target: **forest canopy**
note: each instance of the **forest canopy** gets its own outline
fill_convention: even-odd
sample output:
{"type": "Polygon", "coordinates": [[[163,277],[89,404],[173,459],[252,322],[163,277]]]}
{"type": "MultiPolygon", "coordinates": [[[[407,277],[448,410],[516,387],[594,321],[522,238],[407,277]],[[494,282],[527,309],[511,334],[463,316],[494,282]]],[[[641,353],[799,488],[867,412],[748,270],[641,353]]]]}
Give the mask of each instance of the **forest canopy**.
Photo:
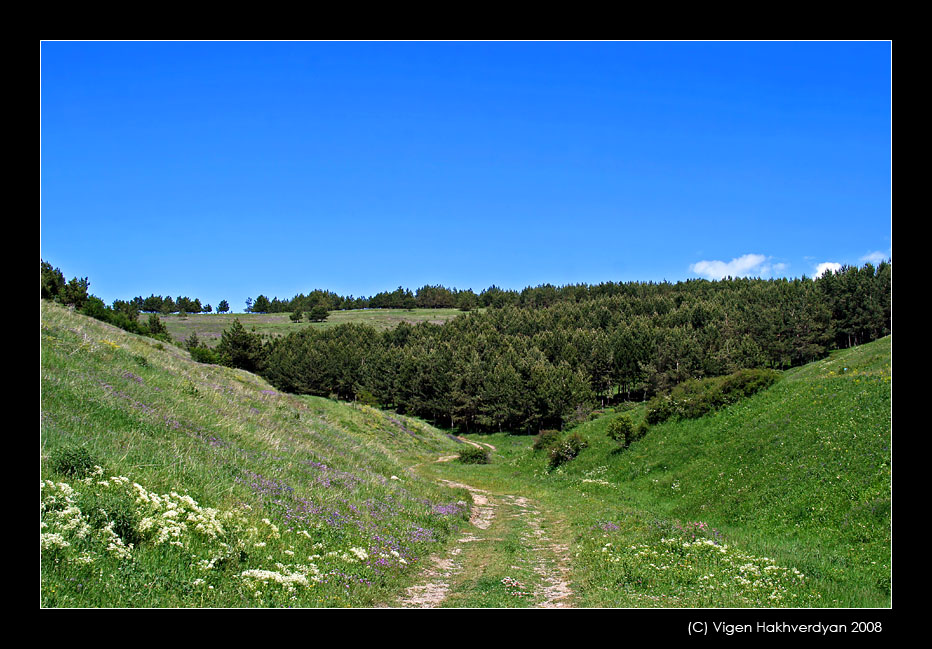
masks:
{"type": "Polygon", "coordinates": [[[830,350],[865,343],[891,333],[891,262],[844,268],[817,278],[694,280],[678,282],[529,287],[521,292],[485,291],[489,308],[437,325],[426,323],[380,332],[361,324],[348,324],[321,330],[307,329],[264,343],[260,364],[267,379],[281,390],[351,399],[364,395],[380,405],[467,430],[509,430],[530,432],[562,427],[585,416],[593,407],[623,399],[651,397],[687,380],[726,375],[745,368],[785,369],[821,358],[830,350]]]}

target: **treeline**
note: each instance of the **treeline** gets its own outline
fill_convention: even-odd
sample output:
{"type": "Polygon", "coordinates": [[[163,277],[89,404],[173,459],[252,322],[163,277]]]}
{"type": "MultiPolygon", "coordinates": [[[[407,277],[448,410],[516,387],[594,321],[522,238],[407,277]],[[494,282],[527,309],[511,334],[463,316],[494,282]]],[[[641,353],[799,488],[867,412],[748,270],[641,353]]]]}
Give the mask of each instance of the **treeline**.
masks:
{"type": "MultiPolygon", "coordinates": [[[[637,298],[671,294],[683,294],[679,284],[707,283],[707,280],[688,280],[675,284],[664,282],[605,282],[598,284],[576,284],[559,286],[544,284],[519,290],[505,289],[493,285],[477,294],[472,289],[460,290],[439,285],[426,285],[414,291],[400,286],[394,290],[381,292],[369,297],[342,296],[332,291],[317,289],[307,294],[300,294],[291,299],[268,298],[262,294],[254,300],[248,298],[246,312],[281,313],[298,311],[307,312],[316,306],[322,306],[329,311],[372,308],[402,309],[427,308],[455,308],[467,311],[483,308],[546,308],[562,303],[578,303],[614,297],[637,298]]],[[[871,269],[847,266],[832,274],[830,281],[840,276],[839,284],[864,281],[863,273],[883,273],[892,264],[888,261],[876,266],[868,264],[871,269]]],[[[852,311],[851,305],[844,305],[843,310],[852,311]]],[[[812,281],[824,281],[824,277],[812,281]]]]}
{"type": "Polygon", "coordinates": [[[502,289],[494,285],[477,294],[471,289],[461,290],[440,285],[426,285],[414,291],[400,286],[392,291],[383,291],[369,297],[342,296],[332,291],[317,289],[306,295],[302,293],[290,299],[269,298],[264,295],[247,299],[247,312],[270,313],[292,312],[296,309],[306,313],[316,306],[325,307],[328,311],[375,308],[392,309],[455,309],[470,311],[480,308],[502,308],[506,306],[527,307],[546,307],[562,301],[575,302],[609,296],[627,291],[625,284],[610,284],[596,286],[574,285],[559,287],[548,284],[526,288],[521,291],[502,289]]]}
{"type": "MultiPolygon", "coordinates": [[[[258,335],[236,321],[213,351],[192,339],[184,343],[198,360],[243,368],[261,374],[280,390],[363,401],[470,430],[507,430],[533,432],[558,428],[587,417],[593,407],[625,399],[649,399],[691,379],[721,376],[746,368],[784,369],[823,357],[830,350],[865,343],[891,333],[891,262],[850,266],[814,279],[735,279],[566,286],[543,285],[516,293],[491,287],[478,297],[490,307],[438,325],[424,323],[380,332],[366,325],[348,324],[320,330],[307,328],[278,339],[258,335]]],[[[155,311],[145,323],[138,318],[146,300],[114,301],[110,307],[88,292],[88,278],[65,281],[60,270],[40,260],[40,297],[71,305],[81,312],[133,332],[170,341],[155,311]]],[[[423,297],[426,303],[443,304],[447,294],[441,287],[425,287],[415,295],[399,287],[390,300],[423,297]]],[[[336,294],[317,291],[303,297],[319,307],[336,294]]]]}
{"type": "MultiPolygon", "coordinates": [[[[211,304],[202,305],[201,301],[197,298],[192,299],[186,296],[178,296],[174,299],[170,296],[152,295],[146,298],[138,296],[129,301],[140,313],[160,313],[164,314],[181,313],[193,314],[214,312],[211,304]]],[[[217,308],[217,313],[225,313],[230,310],[229,303],[222,299],[217,308]]]]}
{"type": "Polygon", "coordinates": [[[79,278],[75,277],[66,282],[60,269],[54,268],[48,263],[40,259],[40,298],[55,301],[61,304],[72,307],[78,312],[118,327],[131,333],[152,337],[165,342],[172,342],[167,330],[156,314],[151,314],[146,322],[139,321],[140,310],[136,301],[115,300],[111,306],[106,305],[100,298],[89,293],[90,284],[87,277],[79,278]]]}
{"type": "Polygon", "coordinates": [[[324,308],[328,311],[376,308],[397,309],[432,308],[455,308],[465,311],[470,311],[489,304],[482,304],[481,299],[471,289],[462,291],[438,286],[423,286],[415,292],[401,287],[389,292],[381,292],[369,297],[341,296],[334,292],[320,289],[315,290],[306,295],[302,293],[289,300],[275,297],[270,300],[264,295],[260,295],[253,301],[250,297],[247,301],[247,312],[268,313],[281,313],[298,311],[309,312],[316,308],[324,308]]]}
{"type": "Polygon", "coordinates": [[[726,375],[744,368],[784,369],[818,359],[832,349],[865,343],[890,333],[892,264],[885,262],[877,266],[847,267],[816,279],[727,279],[720,281],[693,280],[676,283],[603,284],[598,287],[537,287],[520,293],[525,301],[477,312],[440,324],[403,325],[385,332],[354,323],[323,330],[305,329],[271,341],[237,328],[234,335],[225,333],[220,350],[235,365],[260,373],[281,390],[365,401],[468,430],[507,430],[533,432],[562,426],[585,417],[593,406],[623,399],[643,399],[664,393],[686,380],[726,375]]]}

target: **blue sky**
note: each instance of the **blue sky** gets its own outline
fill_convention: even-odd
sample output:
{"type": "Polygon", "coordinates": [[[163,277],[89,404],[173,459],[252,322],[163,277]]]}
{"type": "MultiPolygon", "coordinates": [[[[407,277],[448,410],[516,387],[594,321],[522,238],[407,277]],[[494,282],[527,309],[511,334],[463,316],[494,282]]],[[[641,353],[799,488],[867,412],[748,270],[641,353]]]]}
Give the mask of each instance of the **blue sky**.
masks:
{"type": "Polygon", "coordinates": [[[858,264],[891,256],[891,44],[878,42],[46,42],[41,44],[41,256],[67,276],[89,276],[92,292],[106,301],[156,294],[197,297],[214,305],[226,298],[235,312],[259,294],[287,298],[319,287],[354,296],[428,284],[475,290],[604,281],[671,281],[727,275],[811,277],[822,264],[858,264]]]}

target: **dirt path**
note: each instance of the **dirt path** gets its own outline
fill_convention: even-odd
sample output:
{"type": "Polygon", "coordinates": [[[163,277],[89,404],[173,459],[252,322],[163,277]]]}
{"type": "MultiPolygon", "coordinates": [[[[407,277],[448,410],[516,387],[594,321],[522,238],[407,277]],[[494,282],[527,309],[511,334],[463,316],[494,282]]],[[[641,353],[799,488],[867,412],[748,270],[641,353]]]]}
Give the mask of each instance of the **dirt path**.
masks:
{"type": "MultiPolygon", "coordinates": [[[[484,579],[488,584],[496,566],[505,566],[527,576],[523,580],[534,585],[516,594],[523,598],[521,604],[541,608],[571,608],[573,594],[568,580],[570,559],[568,545],[555,538],[567,534],[559,519],[541,510],[532,500],[521,496],[495,494],[463,483],[441,480],[446,486],[468,490],[472,498],[470,529],[459,538],[457,544],[442,556],[434,556],[425,562],[426,566],[417,583],[406,590],[395,606],[406,608],[434,608],[445,604],[455,606],[471,601],[461,594],[458,599],[451,599],[451,594],[458,585],[473,583],[484,579]],[[505,553],[516,546],[522,550],[517,557],[505,553]],[[501,543],[506,539],[512,540],[511,544],[501,543]]],[[[439,458],[436,462],[447,461],[451,458],[439,458]]]]}
{"type": "Polygon", "coordinates": [[[496,450],[495,446],[489,443],[483,442],[475,442],[467,439],[461,436],[457,435],[456,438],[465,443],[473,446],[479,448],[487,448],[491,450],[496,450]]]}
{"type": "MultiPolygon", "coordinates": [[[[487,448],[494,451],[497,448],[493,445],[488,443],[477,443],[459,436],[454,436],[464,443],[479,448],[487,448]]],[[[434,463],[447,462],[457,459],[460,455],[457,454],[443,456],[433,461],[434,463]]],[[[407,471],[412,471],[418,467],[423,466],[424,462],[407,467],[407,471]]]]}
{"type": "MultiPolygon", "coordinates": [[[[420,578],[420,583],[407,589],[397,606],[405,608],[434,608],[447,598],[453,578],[462,571],[462,564],[458,560],[464,549],[458,545],[450,550],[446,557],[435,556],[430,558],[427,568],[420,578]]],[[[451,487],[467,489],[473,498],[469,523],[480,530],[487,530],[495,516],[495,505],[490,505],[489,493],[460,483],[445,480],[440,481],[451,487]]],[[[459,545],[480,540],[473,533],[467,533],[458,539],[459,545]]],[[[447,461],[449,459],[441,458],[436,461],[447,461]]]]}
{"type": "Polygon", "coordinates": [[[564,608],[570,605],[572,593],[568,580],[570,558],[568,545],[553,540],[543,528],[543,519],[541,511],[528,499],[520,496],[507,496],[520,512],[517,516],[524,518],[530,530],[522,537],[531,547],[536,559],[533,569],[540,579],[534,593],[540,608],[564,608]]]}

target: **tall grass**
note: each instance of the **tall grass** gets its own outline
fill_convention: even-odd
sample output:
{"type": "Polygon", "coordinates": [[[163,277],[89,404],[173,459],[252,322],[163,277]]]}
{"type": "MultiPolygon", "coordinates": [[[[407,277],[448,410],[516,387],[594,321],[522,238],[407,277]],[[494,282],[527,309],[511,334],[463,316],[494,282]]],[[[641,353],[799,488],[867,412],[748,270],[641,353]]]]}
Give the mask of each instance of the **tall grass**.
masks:
{"type": "Polygon", "coordinates": [[[40,480],[41,602],[45,607],[364,606],[383,600],[410,581],[422,559],[452,535],[467,519],[466,494],[443,489],[404,468],[459,446],[448,437],[420,421],[322,399],[281,394],[254,376],[240,371],[194,363],[185,351],[121,331],[52,304],[41,304],[40,480]]]}

